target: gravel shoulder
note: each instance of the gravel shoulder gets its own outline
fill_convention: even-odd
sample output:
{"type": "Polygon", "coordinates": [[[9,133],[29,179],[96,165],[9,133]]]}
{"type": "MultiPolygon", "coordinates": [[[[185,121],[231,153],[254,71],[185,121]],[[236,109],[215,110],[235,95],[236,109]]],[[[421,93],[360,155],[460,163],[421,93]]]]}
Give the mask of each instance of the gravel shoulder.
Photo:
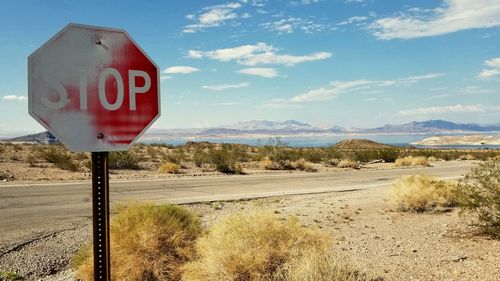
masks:
{"type": "MultiPolygon", "coordinates": [[[[419,214],[396,212],[390,198],[391,186],[382,186],[371,189],[303,195],[291,195],[249,200],[187,204],[184,206],[198,213],[204,225],[208,226],[231,213],[258,208],[268,209],[280,216],[294,215],[298,217],[304,225],[321,229],[330,234],[334,242],[333,251],[349,260],[359,268],[388,280],[496,280],[500,273],[500,241],[479,235],[468,217],[459,216],[457,209],[433,213],[419,214]]],[[[91,239],[91,222],[89,218],[82,218],[57,230],[0,254],[0,271],[16,272],[30,280],[73,280],[74,276],[69,267],[69,261],[74,252],[91,239]]]]}

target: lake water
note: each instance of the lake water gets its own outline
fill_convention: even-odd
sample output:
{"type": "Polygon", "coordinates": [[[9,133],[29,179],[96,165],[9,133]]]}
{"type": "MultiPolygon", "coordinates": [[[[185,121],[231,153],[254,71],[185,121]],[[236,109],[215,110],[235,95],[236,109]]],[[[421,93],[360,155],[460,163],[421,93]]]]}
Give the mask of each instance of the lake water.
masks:
{"type": "MultiPolygon", "coordinates": [[[[430,134],[421,134],[417,135],[405,134],[400,135],[338,135],[318,136],[290,137],[284,136],[279,138],[282,143],[294,147],[325,147],[333,145],[343,140],[357,138],[366,139],[385,144],[400,146],[407,146],[409,143],[421,140],[436,135],[430,134]]],[[[197,139],[178,139],[161,141],[160,143],[175,145],[182,145],[189,141],[198,142],[226,143],[245,144],[254,146],[271,145],[276,144],[277,138],[201,138],[197,139]]],[[[438,148],[475,149],[500,149],[500,145],[485,145],[477,146],[462,145],[458,146],[441,146],[438,148]]]]}

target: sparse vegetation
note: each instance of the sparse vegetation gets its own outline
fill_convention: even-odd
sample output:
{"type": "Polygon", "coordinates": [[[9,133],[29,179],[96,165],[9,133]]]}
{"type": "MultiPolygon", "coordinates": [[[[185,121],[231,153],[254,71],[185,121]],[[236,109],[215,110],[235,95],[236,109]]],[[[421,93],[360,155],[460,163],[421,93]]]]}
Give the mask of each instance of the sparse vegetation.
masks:
{"type": "Polygon", "coordinates": [[[108,160],[109,164],[108,164],[110,169],[140,169],[139,163],[142,161],[142,157],[138,154],[134,152],[130,151],[120,151],[118,152],[111,152],[110,151],[108,160]]]}
{"type": "Polygon", "coordinates": [[[13,281],[24,280],[24,278],[20,275],[14,272],[0,272],[0,280],[3,281],[13,281]]]}
{"type": "Polygon", "coordinates": [[[167,173],[176,174],[180,173],[180,169],[178,165],[174,163],[168,162],[164,162],[159,168],[159,172],[163,173],[167,173]]]}
{"type": "Polygon", "coordinates": [[[451,207],[457,205],[456,188],[456,184],[451,182],[437,179],[431,176],[423,175],[415,175],[407,176],[394,183],[393,194],[394,198],[399,210],[403,211],[422,212],[432,210],[436,207],[451,207]]]}
{"type": "Polygon", "coordinates": [[[430,166],[428,162],[427,157],[423,156],[407,156],[405,157],[396,159],[395,164],[396,167],[413,166],[430,166]]]}
{"type": "Polygon", "coordinates": [[[356,278],[355,272],[342,265],[332,256],[328,252],[331,242],[327,235],[319,231],[305,228],[293,217],[281,220],[271,213],[253,211],[249,213],[232,215],[212,227],[207,235],[197,240],[196,247],[198,258],[185,265],[183,279],[192,281],[239,280],[257,281],[314,280],[320,281],[335,280],[367,280],[360,278],[356,278]]]}
{"type": "Polygon", "coordinates": [[[234,154],[231,154],[229,150],[224,148],[220,149],[213,149],[209,151],[208,156],[212,165],[214,165],[216,170],[222,173],[229,174],[243,174],[243,170],[241,164],[236,161],[234,154]]]}
{"type": "MultiPolygon", "coordinates": [[[[176,146],[163,144],[141,144],[133,145],[128,151],[118,152],[111,152],[109,158],[109,167],[114,170],[123,169],[142,170],[146,172],[160,172],[161,163],[169,162],[175,164],[188,174],[212,173],[216,171],[226,174],[242,174],[247,171],[259,169],[270,170],[296,170],[300,171],[329,170],[322,167],[340,167],[363,168],[368,164],[384,162],[390,163],[397,161],[396,165],[419,165],[428,166],[429,162],[445,160],[473,159],[475,160],[500,159],[500,149],[494,149],[419,149],[411,147],[401,147],[389,146],[363,140],[353,140],[327,147],[291,147],[277,138],[271,140],[264,145],[252,146],[241,144],[222,144],[203,142],[189,142],[183,145],[176,146]]],[[[15,163],[17,167],[26,164],[34,168],[49,168],[53,167],[81,173],[71,176],[79,179],[88,179],[88,173],[91,168],[90,153],[75,153],[68,151],[63,145],[21,144],[1,143],[0,163],[15,163]]],[[[32,179],[28,176],[21,176],[15,180],[32,179]]],[[[51,177],[39,176],[45,180],[51,177]]],[[[16,171],[16,175],[25,175],[16,171]]],[[[57,179],[62,179],[66,177],[62,175],[57,179]]]]}
{"type": "MultiPolygon", "coordinates": [[[[74,172],[79,170],[79,166],[70,153],[66,149],[61,146],[52,146],[47,149],[42,149],[38,151],[38,157],[43,159],[49,163],[53,163],[57,167],[64,170],[68,170],[74,172]]],[[[31,161],[30,164],[31,166],[31,161]]]]}
{"type": "Polygon", "coordinates": [[[350,159],[342,159],[337,165],[338,168],[355,168],[353,169],[359,168],[359,167],[358,163],[350,159]]]}
{"type": "MultiPolygon", "coordinates": [[[[125,205],[117,207],[117,214],[112,220],[110,228],[111,236],[111,264],[112,280],[181,280],[181,273],[180,266],[189,260],[193,254],[195,240],[201,233],[201,227],[197,216],[183,208],[171,205],[156,205],[149,203],[133,203],[125,205]]],[[[84,280],[93,280],[93,255],[90,248],[86,257],[81,264],[76,263],[78,277],[84,280]]]]}
{"type": "Polygon", "coordinates": [[[488,233],[500,239],[500,161],[496,160],[480,163],[479,167],[473,169],[462,178],[458,184],[458,200],[463,211],[466,211],[476,216],[483,229],[488,233]]]}

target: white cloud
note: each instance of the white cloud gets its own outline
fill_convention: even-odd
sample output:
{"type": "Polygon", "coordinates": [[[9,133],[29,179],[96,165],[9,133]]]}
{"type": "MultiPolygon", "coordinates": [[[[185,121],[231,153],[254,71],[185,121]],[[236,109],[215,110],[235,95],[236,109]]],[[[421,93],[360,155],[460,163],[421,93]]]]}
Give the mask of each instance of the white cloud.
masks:
{"type": "Polygon", "coordinates": [[[237,71],[238,73],[243,74],[257,76],[268,78],[273,78],[279,76],[278,72],[273,68],[245,68],[237,71]]]}
{"type": "Polygon", "coordinates": [[[337,23],[339,26],[351,24],[357,22],[362,22],[367,20],[368,18],[364,16],[353,16],[344,21],[337,23]]]}
{"type": "Polygon", "coordinates": [[[310,20],[306,20],[301,18],[291,17],[286,18],[271,22],[259,24],[267,30],[273,32],[280,34],[290,34],[296,31],[301,31],[307,34],[310,34],[323,31],[329,28],[329,25],[316,23],[310,20]]]}
{"type": "Polygon", "coordinates": [[[188,66],[172,66],[174,67],[170,67],[164,70],[163,73],[170,74],[188,74],[196,72],[200,71],[199,70],[199,69],[194,67],[188,66]]]}
{"type": "Polygon", "coordinates": [[[478,75],[479,80],[480,79],[487,79],[492,78],[496,76],[500,76],[500,57],[496,58],[493,58],[485,61],[484,64],[487,67],[481,71],[478,75]]]}
{"type": "Polygon", "coordinates": [[[201,87],[202,89],[216,91],[221,91],[229,89],[233,89],[249,87],[250,85],[250,84],[246,82],[241,82],[243,83],[234,84],[230,84],[212,85],[206,85],[201,87]]]}
{"type": "Polygon", "coordinates": [[[500,26],[500,1],[496,0],[444,0],[443,6],[432,10],[420,9],[413,8],[405,12],[401,12],[391,17],[381,18],[372,23],[369,28],[378,39],[388,40],[395,39],[408,39],[440,35],[464,30],[500,26]]]}
{"type": "Polygon", "coordinates": [[[291,98],[290,102],[306,102],[319,101],[330,100],[347,91],[357,90],[366,88],[372,85],[379,83],[378,81],[360,80],[355,80],[351,81],[335,81],[330,83],[329,87],[324,87],[316,89],[311,90],[303,94],[291,98]]]}
{"type": "Polygon", "coordinates": [[[395,86],[400,87],[408,86],[419,82],[423,80],[437,78],[445,75],[441,73],[432,73],[430,74],[415,76],[411,76],[393,80],[363,80],[341,81],[332,81],[329,86],[311,90],[303,94],[291,98],[291,102],[306,102],[321,101],[333,99],[344,93],[362,90],[372,90],[375,88],[395,86]]]}
{"type": "Polygon", "coordinates": [[[25,96],[9,95],[7,95],[2,97],[2,100],[9,101],[24,102],[28,100],[29,99],[25,96]]]}
{"type": "Polygon", "coordinates": [[[189,50],[187,57],[199,59],[202,58],[208,58],[225,62],[235,60],[240,64],[251,66],[262,64],[279,64],[291,66],[300,63],[325,59],[329,58],[333,55],[328,52],[318,52],[302,56],[286,55],[281,55],[274,53],[278,50],[271,45],[264,43],[258,43],[254,45],[243,45],[238,47],[212,50],[213,51],[205,51],[189,50]]]}
{"type": "Polygon", "coordinates": [[[469,105],[455,104],[457,105],[439,106],[423,107],[405,110],[399,111],[398,114],[407,116],[408,115],[431,115],[435,114],[458,113],[471,113],[494,112],[500,112],[500,106],[488,106],[480,104],[469,105]]]}
{"type": "Polygon", "coordinates": [[[291,103],[290,101],[283,99],[274,99],[270,101],[261,105],[255,106],[258,108],[268,108],[275,109],[294,108],[298,108],[302,106],[300,105],[295,103],[291,103]]]}
{"type": "Polygon", "coordinates": [[[195,21],[195,23],[184,26],[182,32],[187,33],[194,33],[201,30],[205,29],[209,27],[214,27],[219,26],[226,22],[226,21],[235,19],[239,17],[234,11],[242,6],[241,3],[234,2],[230,2],[225,4],[212,6],[204,8],[202,12],[196,16],[192,14],[187,15],[186,18],[195,21]]]}

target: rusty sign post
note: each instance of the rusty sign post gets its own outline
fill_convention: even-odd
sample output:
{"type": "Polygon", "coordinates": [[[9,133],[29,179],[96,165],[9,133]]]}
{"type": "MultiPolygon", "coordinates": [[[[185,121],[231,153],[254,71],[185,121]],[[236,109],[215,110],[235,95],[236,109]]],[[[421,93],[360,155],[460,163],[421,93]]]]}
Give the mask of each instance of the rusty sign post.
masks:
{"type": "Polygon", "coordinates": [[[160,115],[160,105],[159,68],[131,38],[124,30],[75,24],[69,24],[28,57],[28,94],[29,114],[72,151],[81,152],[92,152],[92,190],[94,273],[95,280],[110,280],[109,186],[108,167],[109,151],[124,151],[137,140],[160,115]]]}

